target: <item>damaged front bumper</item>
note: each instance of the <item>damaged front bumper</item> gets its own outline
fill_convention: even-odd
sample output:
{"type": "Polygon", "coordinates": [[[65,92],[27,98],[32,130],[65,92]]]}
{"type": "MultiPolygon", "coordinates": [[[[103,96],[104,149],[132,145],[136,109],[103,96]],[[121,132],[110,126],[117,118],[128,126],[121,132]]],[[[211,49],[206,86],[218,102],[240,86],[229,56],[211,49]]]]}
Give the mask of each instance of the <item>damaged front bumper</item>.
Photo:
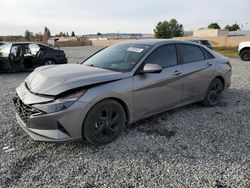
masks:
{"type": "Polygon", "coordinates": [[[32,93],[26,88],[24,84],[21,84],[17,89],[17,96],[12,99],[14,103],[16,111],[16,118],[18,123],[24,131],[30,135],[33,139],[38,141],[55,142],[59,142],[72,141],[82,139],[82,126],[85,116],[87,112],[85,106],[86,108],[87,103],[81,102],[76,102],[70,107],[64,110],[58,112],[52,113],[46,113],[39,110],[33,107],[33,103],[34,104],[53,101],[52,97],[42,96],[36,95],[32,93]]]}

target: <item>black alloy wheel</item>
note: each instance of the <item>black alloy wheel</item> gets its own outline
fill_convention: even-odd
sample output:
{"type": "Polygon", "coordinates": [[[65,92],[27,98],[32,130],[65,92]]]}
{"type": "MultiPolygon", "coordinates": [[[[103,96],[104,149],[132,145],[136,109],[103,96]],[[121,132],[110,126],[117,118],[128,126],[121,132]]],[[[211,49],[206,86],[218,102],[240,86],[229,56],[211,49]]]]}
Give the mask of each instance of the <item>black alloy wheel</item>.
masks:
{"type": "Polygon", "coordinates": [[[240,54],[240,56],[241,60],[246,61],[250,61],[250,49],[245,49],[247,50],[243,50],[240,54]]]}
{"type": "Polygon", "coordinates": [[[223,84],[221,80],[217,78],[215,78],[211,83],[206,94],[206,96],[203,102],[204,105],[212,107],[213,106],[217,105],[220,101],[223,91],[224,87],[223,88],[223,84]]]}
{"type": "Polygon", "coordinates": [[[44,65],[54,65],[55,63],[55,61],[51,59],[47,59],[44,61],[44,65]]]}
{"type": "Polygon", "coordinates": [[[121,104],[114,100],[108,99],[100,102],[93,106],[88,113],[84,122],[83,129],[83,135],[86,140],[95,145],[103,145],[109,143],[119,136],[123,130],[123,129],[125,125],[126,118],[124,110],[121,104]]]}

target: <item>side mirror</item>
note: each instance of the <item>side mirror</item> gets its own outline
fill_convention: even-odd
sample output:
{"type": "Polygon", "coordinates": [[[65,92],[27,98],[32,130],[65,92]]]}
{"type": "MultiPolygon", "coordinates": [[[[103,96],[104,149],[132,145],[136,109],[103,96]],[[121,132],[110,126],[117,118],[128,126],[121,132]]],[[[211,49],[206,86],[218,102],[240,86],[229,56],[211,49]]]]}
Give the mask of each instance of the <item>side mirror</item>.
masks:
{"type": "Polygon", "coordinates": [[[162,71],[163,67],[157,64],[145,64],[143,68],[142,73],[160,73],[162,71]]]}

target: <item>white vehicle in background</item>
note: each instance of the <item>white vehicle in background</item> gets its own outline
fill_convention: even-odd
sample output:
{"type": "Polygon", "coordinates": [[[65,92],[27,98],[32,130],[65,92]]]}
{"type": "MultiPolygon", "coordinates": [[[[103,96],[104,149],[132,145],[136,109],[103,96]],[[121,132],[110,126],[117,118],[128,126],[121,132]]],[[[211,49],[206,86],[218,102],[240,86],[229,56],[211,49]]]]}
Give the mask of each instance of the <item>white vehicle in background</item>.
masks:
{"type": "Polygon", "coordinates": [[[247,42],[240,42],[239,44],[238,51],[239,57],[240,55],[241,60],[246,61],[250,61],[250,41],[245,41],[247,42]]]}

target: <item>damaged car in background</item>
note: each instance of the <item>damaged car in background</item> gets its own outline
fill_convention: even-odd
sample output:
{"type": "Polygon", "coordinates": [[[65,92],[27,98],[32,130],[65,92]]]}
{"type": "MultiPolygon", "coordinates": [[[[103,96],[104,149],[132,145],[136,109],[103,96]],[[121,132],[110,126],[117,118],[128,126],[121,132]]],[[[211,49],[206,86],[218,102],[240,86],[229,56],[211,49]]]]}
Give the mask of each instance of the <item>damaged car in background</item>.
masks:
{"type": "Polygon", "coordinates": [[[17,111],[16,116],[19,124],[32,138],[39,141],[60,142],[78,140],[86,140],[95,145],[102,145],[111,142],[121,134],[125,125],[161,112],[196,102],[200,102],[209,107],[217,105],[220,101],[223,91],[230,86],[232,69],[229,59],[201,45],[190,42],[152,39],[153,40],[139,40],[110,46],[93,55],[81,64],[70,64],[58,66],[52,65],[40,67],[34,70],[16,90],[17,94],[13,99],[17,111]]]}
{"type": "Polygon", "coordinates": [[[15,42],[13,43],[7,42],[0,45],[0,72],[30,71],[37,67],[42,65],[61,64],[65,64],[67,63],[67,59],[63,50],[56,49],[51,47],[44,44],[35,43],[23,42],[15,42]]]}

